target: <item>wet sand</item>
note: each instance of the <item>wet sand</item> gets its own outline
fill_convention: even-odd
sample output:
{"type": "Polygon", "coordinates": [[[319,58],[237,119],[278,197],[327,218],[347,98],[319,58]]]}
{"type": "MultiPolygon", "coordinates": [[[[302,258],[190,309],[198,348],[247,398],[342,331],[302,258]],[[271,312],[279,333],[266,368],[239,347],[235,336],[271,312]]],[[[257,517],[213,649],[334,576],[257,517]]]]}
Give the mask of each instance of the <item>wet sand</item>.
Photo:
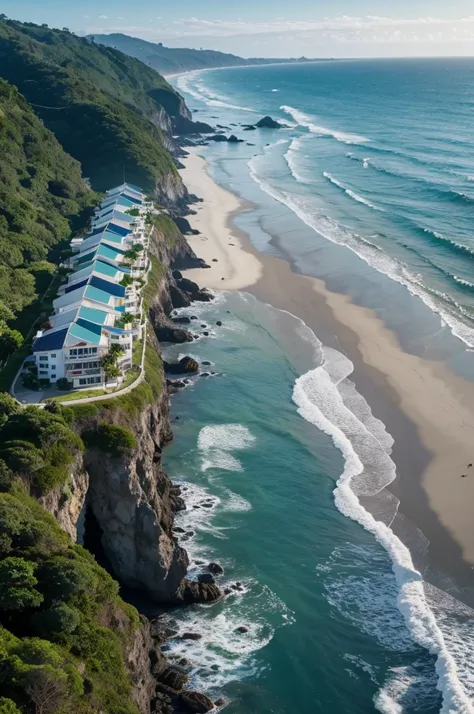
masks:
{"type": "MultiPolygon", "coordinates": [[[[436,583],[435,568],[452,577],[463,589],[463,600],[474,604],[474,528],[472,524],[472,505],[474,501],[474,467],[468,468],[468,463],[474,463],[474,385],[451,373],[442,362],[429,361],[408,353],[402,349],[394,332],[388,329],[372,310],[353,304],[347,296],[327,290],[323,281],[295,273],[289,262],[269,255],[258,253],[244,234],[232,224],[232,216],[239,210],[238,199],[215,202],[212,207],[213,225],[225,225],[226,231],[212,230],[208,220],[198,220],[204,213],[189,217],[190,225],[213,235],[212,244],[214,250],[219,242],[224,264],[229,272],[229,281],[212,281],[209,270],[189,271],[200,284],[219,289],[245,289],[261,300],[297,315],[310,326],[322,342],[343,352],[355,364],[352,379],[371,407],[374,415],[382,420],[395,441],[393,457],[397,467],[397,479],[389,488],[401,500],[400,511],[418,526],[429,541],[430,576],[436,583]],[[235,254],[229,244],[229,236],[239,247],[235,254]],[[217,209],[222,214],[218,220],[215,215],[217,209]]],[[[205,160],[193,158],[193,181],[187,185],[191,191],[204,198],[198,173],[206,167],[205,160]]],[[[204,237],[200,241],[189,240],[197,254],[206,259],[204,237]]],[[[403,522],[398,518],[393,525],[397,533],[403,538],[403,522]]],[[[418,565],[423,568],[427,561],[422,557],[418,565]]],[[[214,183],[205,170],[206,181],[214,183]]],[[[221,189],[228,197],[230,193],[221,189]]]]}

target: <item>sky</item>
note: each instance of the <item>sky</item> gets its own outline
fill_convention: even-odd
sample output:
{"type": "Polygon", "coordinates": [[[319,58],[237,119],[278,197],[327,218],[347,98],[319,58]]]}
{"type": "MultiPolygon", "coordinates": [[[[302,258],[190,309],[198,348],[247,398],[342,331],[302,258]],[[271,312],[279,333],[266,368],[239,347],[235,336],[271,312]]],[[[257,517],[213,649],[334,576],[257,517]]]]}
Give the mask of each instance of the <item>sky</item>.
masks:
{"type": "Polygon", "coordinates": [[[52,27],[66,27],[79,34],[94,34],[119,32],[170,46],[214,49],[247,57],[384,57],[407,56],[474,56],[474,0],[343,0],[240,0],[233,2],[221,0],[12,0],[0,0],[0,12],[14,19],[48,24],[52,27]]]}

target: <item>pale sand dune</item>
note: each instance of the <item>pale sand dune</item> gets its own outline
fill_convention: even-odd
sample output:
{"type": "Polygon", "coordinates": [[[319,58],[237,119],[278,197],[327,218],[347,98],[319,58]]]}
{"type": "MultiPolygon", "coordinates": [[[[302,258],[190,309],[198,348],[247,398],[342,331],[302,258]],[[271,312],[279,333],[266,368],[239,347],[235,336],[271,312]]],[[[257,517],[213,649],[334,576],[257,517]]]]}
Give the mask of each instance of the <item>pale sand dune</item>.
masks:
{"type": "Polygon", "coordinates": [[[205,201],[192,206],[198,214],[187,216],[191,227],[200,231],[200,235],[187,237],[188,242],[198,257],[203,258],[210,267],[209,269],[194,269],[186,272],[187,277],[208,288],[214,289],[235,290],[242,289],[256,282],[262,276],[262,265],[256,256],[243,251],[238,233],[229,228],[228,219],[234,213],[242,209],[242,205],[238,198],[215,183],[208,174],[205,160],[193,153],[181,161],[187,167],[180,171],[183,180],[189,191],[205,201]],[[212,260],[217,259],[217,263],[212,260]]]}
{"type": "Polygon", "coordinates": [[[197,215],[190,217],[190,224],[204,233],[189,240],[196,253],[207,261],[217,256],[219,262],[210,270],[187,271],[199,284],[218,289],[247,289],[262,300],[299,316],[318,334],[320,329],[336,336],[338,345],[365,375],[371,394],[366,396],[375,413],[384,400],[390,402],[394,432],[401,409],[413,426],[413,437],[397,463],[397,473],[401,479],[401,511],[407,512],[432,542],[440,563],[451,573],[462,572],[464,585],[471,586],[469,564],[474,564],[474,467],[467,469],[468,463],[474,463],[474,385],[453,374],[442,362],[432,362],[405,352],[395,336],[371,310],[352,304],[347,296],[328,291],[323,281],[295,274],[288,263],[272,256],[260,254],[240,232],[232,233],[227,226],[228,220],[241,204],[236,197],[216,185],[205,169],[206,161],[192,154],[182,175],[190,191],[204,198],[205,202],[197,215]],[[430,456],[427,468],[421,473],[410,466],[419,461],[411,451],[423,446],[430,456]],[[457,563],[453,562],[448,542],[449,537],[458,545],[457,563]],[[419,501],[419,481],[426,496],[426,504],[419,501]],[[229,247],[228,242],[235,242],[235,248],[229,247]]]}

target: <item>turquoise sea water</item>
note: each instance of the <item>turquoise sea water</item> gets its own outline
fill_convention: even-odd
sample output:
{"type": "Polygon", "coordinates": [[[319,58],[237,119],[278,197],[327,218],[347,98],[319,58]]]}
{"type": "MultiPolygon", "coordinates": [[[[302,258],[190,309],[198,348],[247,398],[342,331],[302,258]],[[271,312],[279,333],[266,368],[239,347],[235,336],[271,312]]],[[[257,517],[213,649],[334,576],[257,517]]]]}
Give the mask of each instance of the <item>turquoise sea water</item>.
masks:
{"type": "MultiPolygon", "coordinates": [[[[200,631],[202,639],[190,645],[170,642],[170,649],[192,661],[193,683],[229,697],[229,712],[317,712],[466,713],[473,711],[474,667],[470,659],[474,644],[473,611],[421,579],[407,550],[390,529],[398,504],[383,488],[393,480],[392,439],[350,380],[352,365],[340,352],[326,348],[300,320],[239,293],[220,295],[215,303],[187,309],[203,324],[225,323],[189,349],[214,375],[200,378],[173,398],[176,442],[166,451],[165,466],[173,478],[181,480],[189,506],[176,523],[186,531],[182,539],[192,556],[191,578],[200,570],[199,562],[219,561],[225,568],[224,582],[241,581],[245,590],[214,605],[177,614],[176,624],[181,631],[200,631]],[[362,505],[369,496],[375,519],[362,505]],[[234,632],[240,624],[249,628],[248,634],[234,632]]],[[[474,98],[474,60],[322,63],[317,65],[237,69],[189,74],[178,78],[178,85],[201,119],[228,126],[255,146],[219,144],[203,149],[216,180],[254,203],[255,209],[237,219],[259,249],[287,256],[300,271],[324,278],[330,287],[350,294],[357,302],[374,308],[411,352],[445,359],[453,370],[472,378],[472,295],[468,284],[474,248],[469,226],[474,200],[474,154],[469,143],[469,108],[474,98]],[[288,130],[244,133],[239,124],[253,122],[264,113],[292,123],[288,130]]],[[[423,535],[413,526],[412,545],[423,551],[423,535]]],[[[178,357],[183,347],[170,347],[168,357],[178,357]]]]}

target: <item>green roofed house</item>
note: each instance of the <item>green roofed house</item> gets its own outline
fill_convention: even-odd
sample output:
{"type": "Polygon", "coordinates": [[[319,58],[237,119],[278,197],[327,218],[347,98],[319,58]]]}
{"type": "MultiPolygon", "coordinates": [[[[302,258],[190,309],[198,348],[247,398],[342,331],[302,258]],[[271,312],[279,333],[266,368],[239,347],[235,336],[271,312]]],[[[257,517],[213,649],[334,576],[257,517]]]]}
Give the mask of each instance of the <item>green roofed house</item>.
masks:
{"type": "MultiPolygon", "coordinates": [[[[133,277],[138,270],[136,262],[130,267],[123,257],[133,243],[140,242],[146,248],[149,235],[145,235],[145,214],[147,209],[141,189],[125,184],[110,191],[96,214],[98,223],[86,239],[73,239],[73,250],[77,251],[69,261],[74,272],[68,275],[68,281],[60,287],[57,298],[53,302],[54,313],[49,319],[49,328],[37,334],[32,347],[33,357],[38,370],[38,377],[54,384],[60,379],[66,379],[73,389],[118,385],[132,365],[133,342],[142,337],[141,300],[139,287],[133,277]],[[118,378],[108,382],[100,361],[116,343],[124,349],[115,361],[121,373],[118,378]],[[140,210],[139,221],[125,212],[136,207],[140,210]],[[136,315],[136,319],[123,317],[124,313],[136,315]],[[146,240],[138,241],[142,235],[146,240]]],[[[143,251],[139,260],[147,264],[147,258],[143,251]]]]}

